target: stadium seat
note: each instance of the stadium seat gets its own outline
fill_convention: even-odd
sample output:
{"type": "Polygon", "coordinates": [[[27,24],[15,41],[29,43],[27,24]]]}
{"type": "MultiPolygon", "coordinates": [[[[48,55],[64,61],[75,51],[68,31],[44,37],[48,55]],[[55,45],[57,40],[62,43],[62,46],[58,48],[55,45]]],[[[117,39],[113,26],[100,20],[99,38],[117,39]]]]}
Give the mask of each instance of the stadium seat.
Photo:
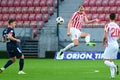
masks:
{"type": "Polygon", "coordinates": [[[30,27],[30,21],[24,21],[23,24],[24,27],[30,27]]]}
{"type": "Polygon", "coordinates": [[[104,7],[104,13],[110,13],[110,7],[104,7]]]}
{"type": "Polygon", "coordinates": [[[57,7],[57,0],[54,0],[53,5],[56,9],[57,7]]]}
{"type": "Polygon", "coordinates": [[[116,12],[117,8],[118,7],[111,7],[110,9],[110,13],[116,13],[117,11],[116,12]]]}
{"type": "Polygon", "coordinates": [[[8,9],[10,14],[13,13],[15,13],[15,7],[9,7],[9,9],[8,9]]]}
{"type": "Polygon", "coordinates": [[[102,14],[100,13],[104,13],[104,7],[98,7],[97,9],[97,13],[102,14]]]}
{"type": "Polygon", "coordinates": [[[40,6],[43,7],[47,6],[46,5],[46,0],[41,0],[40,2],[40,6]]]}
{"type": "Polygon", "coordinates": [[[41,13],[41,7],[36,7],[34,11],[36,13],[41,13]]]}
{"type": "Polygon", "coordinates": [[[0,14],[0,20],[1,22],[3,18],[3,14],[0,14]]]}
{"type": "Polygon", "coordinates": [[[47,0],[46,6],[47,5],[48,7],[52,7],[53,5],[53,0],[47,0]]]}
{"type": "Polygon", "coordinates": [[[89,0],[84,0],[83,5],[85,7],[87,7],[89,4],[89,0]]]}
{"type": "Polygon", "coordinates": [[[38,21],[42,21],[42,14],[36,14],[35,18],[37,22],[38,21]]]}
{"type": "Polygon", "coordinates": [[[97,7],[91,7],[91,13],[95,14],[97,10],[97,7]]]}
{"type": "Polygon", "coordinates": [[[115,3],[115,5],[119,7],[120,5],[120,0],[116,0],[115,3]]]}
{"type": "Polygon", "coordinates": [[[31,28],[32,27],[36,26],[36,21],[31,21],[30,24],[31,28]]]}
{"type": "Polygon", "coordinates": [[[40,0],[34,0],[33,5],[34,7],[38,7],[40,4],[40,0]]]}
{"type": "Polygon", "coordinates": [[[33,6],[33,0],[28,0],[27,3],[28,8],[29,7],[33,6]]]}
{"type": "Polygon", "coordinates": [[[0,15],[2,13],[2,9],[4,8],[0,7],[0,15]]]}
{"type": "Polygon", "coordinates": [[[23,27],[23,21],[17,21],[17,27],[23,27]]]}
{"type": "Polygon", "coordinates": [[[0,21],[0,27],[4,26],[3,25],[3,21],[0,21]]]}
{"type": "Polygon", "coordinates": [[[48,22],[48,14],[44,14],[44,22],[48,22]]]}
{"type": "Polygon", "coordinates": [[[7,27],[8,25],[8,21],[4,21],[3,23],[3,27],[7,27]]]}
{"type": "Polygon", "coordinates": [[[16,20],[19,21],[23,20],[22,19],[22,14],[17,14],[16,16],[16,20]]]}
{"type": "Polygon", "coordinates": [[[14,2],[14,0],[8,0],[7,6],[10,7],[12,7],[14,2]]]}
{"type": "Polygon", "coordinates": [[[100,7],[102,4],[102,0],[96,0],[96,3],[95,3],[97,7],[100,7]]]}
{"type": "Polygon", "coordinates": [[[42,29],[43,25],[43,23],[44,22],[40,21],[38,23],[38,28],[42,29]]]}
{"type": "Polygon", "coordinates": [[[116,16],[115,21],[119,21],[118,18],[120,15],[118,14],[116,14],[116,16]]]}
{"type": "Polygon", "coordinates": [[[105,17],[105,21],[109,22],[107,21],[111,20],[109,18],[109,14],[106,14],[105,17]]]}
{"type": "Polygon", "coordinates": [[[14,7],[19,7],[20,5],[20,0],[15,0],[14,3],[14,7]]]}
{"type": "Polygon", "coordinates": [[[41,13],[46,14],[48,13],[48,7],[42,7],[41,9],[41,13]]]}
{"type": "Polygon", "coordinates": [[[15,13],[20,14],[22,12],[22,8],[20,7],[16,7],[15,9],[15,13]]]}
{"type": "Polygon", "coordinates": [[[118,6],[117,8],[117,13],[119,13],[120,15],[120,8],[118,6]]]}
{"type": "Polygon", "coordinates": [[[20,5],[22,7],[26,7],[27,3],[27,0],[21,0],[20,5]]]}
{"type": "Polygon", "coordinates": [[[23,14],[22,17],[23,22],[24,21],[28,21],[29,14],[23,14]]]}
{"type": "Polygon", "coordinates": [[[35,19],[35,14],[30,14],[29,16],[29,20],[32,21],[36,20],[35,19]]]}
{"type": "Polygon", "coordinates": [[[34,13],[34,7],[29,7],[28,9],[28,13],[31,13],[29,14],[34,13]]]}
{"type": "Polygon", "coordinates": [[[54,7],[49,7],[49,12],[50,16],[54,14],[54,7]]]}
{"type": "Polygon", "coordinates": [[[93,14],[92,17],[92,19],[95,19],[99,17],[99,15],[97,14],[93,14]]]}
{"type": "Polygon", "coordinates": [[[2,0],[1,3],[2,8],[3,7],[7,7],[7,0],[2,0]]]}
{"type": "Polygon", "coordinates": [[[28,7],[22,7],[22,13],[27,13],[28,11],[28,7]]]}
{"type": "Polygon", "coordinates": [[[108,6],[109,1],[107,0],[103,0],[102,2],[102,6],[105,6],[103,7],[108,6]]]}
{"type": "Polygon", "coordinates": [[[110,0],[109,2],[109,6],[115,6],[115,1],[117,0],[110,0]]]}
{"type": "Polygon", "coordinates": [[[120,15],[119,13],[117,20],[120,21],[120,15]]]}
{"type": "Polygon", "coordinates": [[[99,14],[98,20],[99,19],[101,20],[99,21],[104,21],[105,19],[105,14],[99,14]]]}
{"type": "Polygon", "coordinates": [[[89,20],[93,19],[92,18],[92,14],[87,14],[88,21],[89,20]]]}
{"type": "Polygon", "coordinates": [[[3,21],[8,21],[9,19],[9,14],[3,14],[3,21]]]}
{"type": "Polygon", "coordinates": [[[33,33],[33,38],[37,37],[38,33],[36,26],[35,29],[33,26],[32,31],[33,29],[32,35],[33,33]]]}
{"type": "Polygon", "coordinates": [[[16,18],[16,14],[10,14],[9,17],[9,19],[15,19],[16,18]]]}
{"type": "Polygon", "coordinates": [[[89,2],[89,6],[95,6],[95,4],[96,0],[90,0],[89,2]]]}
{"type": "Polygon", "coordinates": [[[8,13],[8,7],[3,7],[2,9],[2,13],[5,13],[3,14],[8,13]]]}
{"type": "Polygon", "coordinates": [[[91,11],[91,7],[85,7],[85,13],[90,13],[91,11]]]}
{"type": "Polygon", "coordinates": [[[101,21],[100,20],[99,25],[103,25],[98,28],[104,28],[107,23],[106,21],[101,21]]]}

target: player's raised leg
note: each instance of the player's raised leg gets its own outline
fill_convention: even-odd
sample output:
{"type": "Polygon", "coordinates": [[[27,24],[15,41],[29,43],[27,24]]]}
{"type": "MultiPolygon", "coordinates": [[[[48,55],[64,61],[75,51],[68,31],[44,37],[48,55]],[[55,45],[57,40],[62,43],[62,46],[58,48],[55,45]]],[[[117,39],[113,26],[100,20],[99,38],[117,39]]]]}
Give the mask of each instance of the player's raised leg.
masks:
{"type": "Polygon", "coordinates": [[[82,32],[80,37],[83,38],[85,38],[86,45],[89,46],[95,46],[96,44],[97,43],[90,42],[90,34],[83,32],[82,32]]]}
{"type": "Polygon", "coordinates": [[[68,50],[74,47],[79,45],[79,43],[78,39],[74,39],[76,40],[73,40],[73,42],[69,44],[63,49],[62,49],[58,52],[58,56],[59,54],[60,56],[64,53],[63,52],[68,50]]]}

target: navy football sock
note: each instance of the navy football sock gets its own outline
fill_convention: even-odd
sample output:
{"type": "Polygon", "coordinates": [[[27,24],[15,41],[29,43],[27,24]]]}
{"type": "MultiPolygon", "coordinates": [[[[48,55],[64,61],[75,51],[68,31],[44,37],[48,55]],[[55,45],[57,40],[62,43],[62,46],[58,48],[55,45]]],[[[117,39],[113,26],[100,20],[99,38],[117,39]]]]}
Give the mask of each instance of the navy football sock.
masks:
{"type": "Polygon", "coordinates": [[[14,61],[10,60],[4,65],[4,68],[6,68],[12,64],[13,62],[14,61]]]}
{"type": "Polygon", "coordinates": [[[19,64],[19,71],[23,70],[24,64],[24,59],[20,59],[19,64]]]}

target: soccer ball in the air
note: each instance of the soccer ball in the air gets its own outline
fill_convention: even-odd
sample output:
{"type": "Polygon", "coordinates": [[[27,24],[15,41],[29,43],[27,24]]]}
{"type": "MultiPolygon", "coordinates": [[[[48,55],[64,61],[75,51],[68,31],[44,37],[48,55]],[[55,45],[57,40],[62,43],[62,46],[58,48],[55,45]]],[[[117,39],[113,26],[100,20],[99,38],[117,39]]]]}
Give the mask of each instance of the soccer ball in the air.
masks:
{"type": "Polygon", "coordinates": [[[59,24],[63,24],[64,23],[64,19],[61,17],[57,17],[56,19],[56,23],[59,24]]]}

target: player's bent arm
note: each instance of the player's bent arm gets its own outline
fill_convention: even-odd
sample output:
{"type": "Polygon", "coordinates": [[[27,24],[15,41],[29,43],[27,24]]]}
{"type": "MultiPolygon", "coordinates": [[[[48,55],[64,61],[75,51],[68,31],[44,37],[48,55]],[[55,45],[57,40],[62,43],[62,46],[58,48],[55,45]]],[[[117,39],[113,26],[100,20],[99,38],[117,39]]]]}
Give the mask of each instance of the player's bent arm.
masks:
{"type": "Polygon", "coordinates": [[[87,24],[92,23],[96,21],[98,21],[98,19],[88,20],[87,16],[85,16],[85,23],[87,24]]]}
{"type": "Polygon", "coordinates": [[[107,32],[104,32],[103,39],[103,40],[102,44],[105,45],[106,45],[107,41],[107,32]]]}
{"type": "Polygon", "coordinates": [[[118,36],[118,40],[120,41],[120,33],[118,36]]]}
{"type": "Polygon", "coordinates": [[[68,23],[68,35],[69,37],[71,27],[72,25],[72,20],[70,18],[70,21],[68,23]]]}
{"type": "Polygon", "coordinates": [[[20,40],[13,37],[12,34],[8,34],[8,38],[11,40],[18,42],[20,42],[20,40]]]}
{"type": "Polygon", "coordinates": [[[6,42],[6,41],[3,35],[2,37],[2,42],[6,42]]]}

